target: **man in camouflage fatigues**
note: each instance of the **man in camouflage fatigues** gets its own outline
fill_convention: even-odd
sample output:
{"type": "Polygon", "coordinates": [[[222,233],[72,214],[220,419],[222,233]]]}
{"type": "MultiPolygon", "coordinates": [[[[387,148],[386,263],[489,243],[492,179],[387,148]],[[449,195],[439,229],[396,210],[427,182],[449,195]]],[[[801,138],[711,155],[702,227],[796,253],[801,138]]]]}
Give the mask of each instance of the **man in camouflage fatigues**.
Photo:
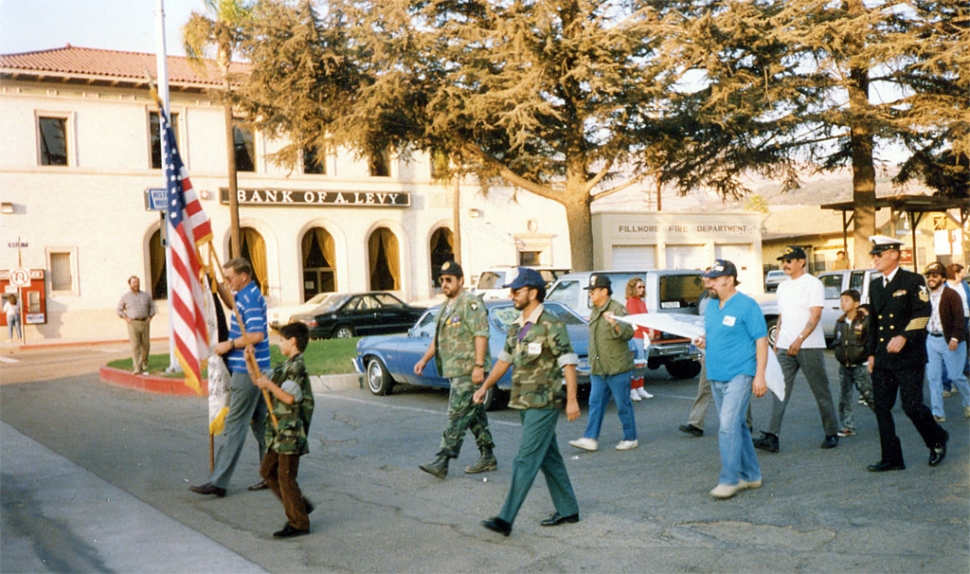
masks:
{"type": "MultiPolygon", "coordinates": [[[[303,496],[297,481],[300,457],[308,452],[307,436],[315,405],[311,387],[304,363],[303,353],[309,341],[309,330],[304,323],[292,323],[281,327],[280,351],[288,358],[273,370],[270,378],[263,376],[254,379],[254,385],[269,392],[272,396],[272,412],[276,419],[276,425],[270,424],[266,425],[265,439],[267,450],[260,467],[260,475],[277,498],[281,500],[288,522],[282,530],[274,533],[275,538],[286,538],[308,534],[310,526],[308,515],[313,509],[313,505],[303,496]]],[[[252,347],[247,347],[247,354],[254,355],[252,347]]]]}
{"type": "Polygon", "coordinates": [[[482,456],[476,464],[465,468],[465,472],[471,474],[494,470],[498,465],[493,453],[494,444],[488,425],[488,419],[483,405],[472,403],[472,396],[476,388],[485,378],[486,369],[492,364],[488,348],[489,330],[487,312],[481,299],[463,290],[463,271],[457,263],[449,261],[443,264],[439,279],[447,300],[438,313],[435,336],[424,355],[414,366],[414,374],[421,375],[428,361],[434,356],[439,374],[450,381],[448,424],[444,432],[435,461],[419,466],[422,470],[440,478],[446,478],[449,459],[458,457],[466,430],[471,430],[482,456]]]}
{"type": "Polygon", "coordinates": [[[566,414],[569,421],[575,421],[579,415],[577,396],[576,369],[578,357],[573,351],[566,327],[554,316],[544,311],[545,282],[539,273],[530,269],[522,269],[518,277],[508,286],[516,309],[521,310],[521,316],[510,327],[504,348],[492,372],[473,397],[480,404],[489,388],[513,365],[510,408],[521,409],[522,434],[518,452],[513,462],[512,484],[502,509],[498,516],[482,521],[482,526],[506,536],[510,534],[514,520],[539,471],[543,471],[556,511],[551,517],[540,522],[543,527],[579,522],[578,503],[558,447],[556,431],[562,394],[562,379],[566,380],[566,414]]]}

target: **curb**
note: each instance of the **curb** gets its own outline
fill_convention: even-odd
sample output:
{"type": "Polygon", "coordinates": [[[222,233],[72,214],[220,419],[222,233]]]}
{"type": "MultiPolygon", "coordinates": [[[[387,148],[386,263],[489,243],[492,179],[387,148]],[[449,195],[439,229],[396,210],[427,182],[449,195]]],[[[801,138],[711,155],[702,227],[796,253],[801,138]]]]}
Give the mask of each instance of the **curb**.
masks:
{"type": "MultiPolygon", "coordinates": [[[[179,396],[200,396],[184,384],[184,379],[147,375],[140,375],[131,372],[105,366],[100,368],[99,373],[100,380],[105,383],[112,384],[150,393],[179,396]]],[[[356,373],[346,374],[310,376],[310,381],[313,392],[322,394],[363,388],[362,376],[356,373]]],[[[202,396],[207,396],[207,380],[201,381],[202,396]]]]}

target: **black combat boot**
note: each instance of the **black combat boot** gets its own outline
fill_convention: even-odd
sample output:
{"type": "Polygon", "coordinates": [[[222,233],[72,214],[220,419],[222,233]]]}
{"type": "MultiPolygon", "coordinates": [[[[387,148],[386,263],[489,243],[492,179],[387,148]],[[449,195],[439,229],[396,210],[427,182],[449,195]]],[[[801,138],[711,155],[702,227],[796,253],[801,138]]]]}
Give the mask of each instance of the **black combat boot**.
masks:
{"type": "Polygon", "coordinates": [[[425,464],[419,466],[420,469],[439,478],[444,479],[448,473],[449,456],[443,452],[439,452],[436,458],[433,462],[425,464]]]}
{"type": "Polygon", "coordinates": [[[494,455],[491,447],[484,447],[480,449],[481,454],[481,458],[473,465],[465,467],[465,472],[468,474],[475,474],[488,471],[497,470],[497,461],[494,455]]]}

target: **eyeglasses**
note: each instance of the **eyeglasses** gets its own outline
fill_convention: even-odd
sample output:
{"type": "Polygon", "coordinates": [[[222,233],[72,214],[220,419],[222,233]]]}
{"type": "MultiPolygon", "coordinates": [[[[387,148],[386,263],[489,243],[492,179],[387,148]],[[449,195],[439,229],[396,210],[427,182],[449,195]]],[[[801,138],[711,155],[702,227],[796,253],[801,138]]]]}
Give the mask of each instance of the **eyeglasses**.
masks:
{"type": "Polygon", "coordinates": [[[450,283],[457,282],[457,279],[453,277],[449,276],[443,276],[439,278],[439,284],[445,284],[450,283]]]}
{"type": "Polygon", "coordinates": [[[643,285],[639,285],[635,288],[640,289],[645,289],[645,286],[643,285]]]}

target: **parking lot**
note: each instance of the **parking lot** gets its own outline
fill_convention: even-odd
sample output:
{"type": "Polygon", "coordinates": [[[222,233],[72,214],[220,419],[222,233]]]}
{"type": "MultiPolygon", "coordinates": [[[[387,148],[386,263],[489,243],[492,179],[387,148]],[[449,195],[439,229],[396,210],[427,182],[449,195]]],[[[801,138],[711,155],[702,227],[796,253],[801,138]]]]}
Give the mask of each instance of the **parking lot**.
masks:
{"type": "MultiPolygon", "coordinates": [[[[416,468],[435,454],[445,421],[447,392],[401,386],[385,398],[355,388],[318,395],[309,454],[301,462],[300,482],[305,494],[317,504],[310,535],[285,542],[270,536],[284,521],[281,506],[268,492],[247,492],[245,486],[256,480],[255,441],[246,446],[226,498],[203,498],[188,491],[186,486],[204,481],[209,467],[205,399],[150,395],[101,383],[93,373],[0,386],[2,412],[3,525],[0,534],[1,571],[272,571],[276,572],[505,571],[757,571],[966,572],[970,566],[970,510],[967,420],[956,397],[947,400],[950,447],[947,460],[938,468],[927,467],[925,446],[897,408],[897,420],[908,469],[875,475],[864,469],[880,456],[874,416],[858,408],[857,433],[829,451],[817,448],[823,437],[815,404],[803,380],[796,384],[776,455],[759,451],[765,486],[727,501],[714,501],[707,493],[716,483],[719,466],[713,408],[702,439],[680,433],[697,381],[670,381],[662,369],[648,375],[647,388],[656,398],[635,404],[640,447],[621,453],[611,447],[621,436],[614,410],[607,413],[598,453],[577,452],[566,442],[581,435],[587,417],[570,424],[561,418],[558,439],[580,502],[582,522],[549,529],[537,524],[553,511],[543,481],[538,479],[508,539],[485,530],[477,523],[499,511],[507,490],[519,433],[517,411],[490,412],[499,470],[474,477],[459,471],[478,456],[469,439],[446,481],[435,479],[416,468]]],[[[770,404],[765,398],[754,402],[755,426],[767,421],[770,404]]],[[[828,357],[833,382],[837,364],[828,357]]]]}

